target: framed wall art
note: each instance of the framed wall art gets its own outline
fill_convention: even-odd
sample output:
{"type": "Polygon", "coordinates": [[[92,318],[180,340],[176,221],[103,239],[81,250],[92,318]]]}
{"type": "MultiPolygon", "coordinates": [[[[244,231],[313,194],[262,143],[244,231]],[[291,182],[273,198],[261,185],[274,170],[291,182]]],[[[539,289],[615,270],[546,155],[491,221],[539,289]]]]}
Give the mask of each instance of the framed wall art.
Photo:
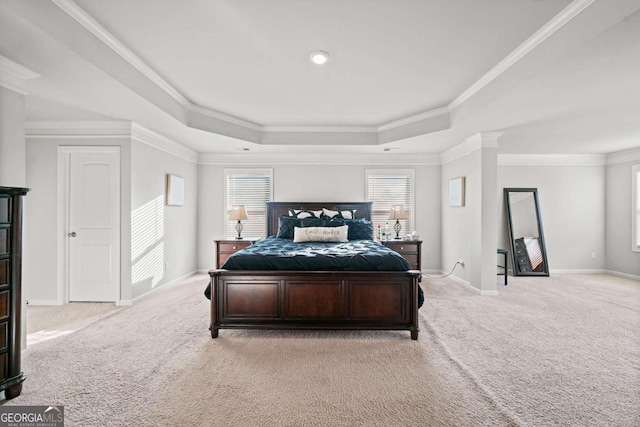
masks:
{"type": "Polygon", "coordinates": [[[185,190],[185,179],[181,177],[171,174],[167,174],[166,193],[166,204],[169,206],[184,206],[185,190]]]}
{"type": "Polygon", "coordinates": [[[465,206],[465,177],[457,177],[449,180],[449,206],[456,207],[461,207],[465,206]]]}

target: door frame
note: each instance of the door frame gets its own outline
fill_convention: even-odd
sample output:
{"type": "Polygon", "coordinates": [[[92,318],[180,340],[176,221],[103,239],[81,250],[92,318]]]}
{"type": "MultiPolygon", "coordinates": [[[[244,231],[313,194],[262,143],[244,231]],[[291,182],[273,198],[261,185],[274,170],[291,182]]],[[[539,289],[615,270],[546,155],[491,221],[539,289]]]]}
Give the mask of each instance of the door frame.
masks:
{"type": "MultiPolygon", "coordinates": [[[[116,188],[118,213],[121,211],[121,151],[119,146],[57,146],[57,170],[58,174],[57,185],[58,194],[57,199],[57,265],[58,269],[57,280],[57,294],[56,301],[59,306],[70,302],[70,270],[69,266],[70,260],[70,247],[67,235],[69,228],[71,177],[70,171],[71,165],[71,155],[75,153],[95,153],[116,154],[118,171],[116,188]]],[[[122,267],[121,254],[121,219],[119,214],[116,219],[116,234],[118,241],[115,247],[114,261],[118,264],[118,271],[116,283],[117,289],[113,289],[114,303],[118,304],[121,297],[121,271],[122,267]]]]}

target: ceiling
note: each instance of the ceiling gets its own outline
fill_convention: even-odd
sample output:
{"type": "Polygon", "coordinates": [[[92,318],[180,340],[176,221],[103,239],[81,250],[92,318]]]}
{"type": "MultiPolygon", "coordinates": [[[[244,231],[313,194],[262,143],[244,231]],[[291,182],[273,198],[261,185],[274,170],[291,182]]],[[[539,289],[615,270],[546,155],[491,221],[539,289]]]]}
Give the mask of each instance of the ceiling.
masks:
{"type": "Polygon", "coordinates": [[[505,132],[498,142],[500,153],[610,153],[640,146],[640,0],[428,0],[305,0],[180,0],[0,0],[0,54],[41,75],[28,81],[27,121],[132,121],[201,153],[230,153],[247,147],[254,153],[322,152],[328,144],[332,150],[359,153],[381,153],[387,147],[403,153],[441,153],[480,131],[505,132]],[[322,67],[309,62],[309,53],[321,48],[332,56],[322,67]]]}

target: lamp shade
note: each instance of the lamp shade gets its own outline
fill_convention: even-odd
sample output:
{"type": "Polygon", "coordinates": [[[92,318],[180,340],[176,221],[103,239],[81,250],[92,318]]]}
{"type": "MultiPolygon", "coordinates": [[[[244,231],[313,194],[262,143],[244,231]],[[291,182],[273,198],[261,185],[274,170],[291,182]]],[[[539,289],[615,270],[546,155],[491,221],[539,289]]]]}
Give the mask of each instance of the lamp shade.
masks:
{"type": "Polygon", "coordinates": [[[406,213],[404,209],[404,206],[400,205],[395,205],[390,208],[390,211],[388,219],[393,220],[407,219],[406,213]]]}
{"type": "Polygon", "coordinates": [[[229,217],[230,220],[236,220],[240,221],[243,220],[247,220],[248,218],[245,207],[244,205],[237,205],[231,207],[231,211],[229,217]]]}

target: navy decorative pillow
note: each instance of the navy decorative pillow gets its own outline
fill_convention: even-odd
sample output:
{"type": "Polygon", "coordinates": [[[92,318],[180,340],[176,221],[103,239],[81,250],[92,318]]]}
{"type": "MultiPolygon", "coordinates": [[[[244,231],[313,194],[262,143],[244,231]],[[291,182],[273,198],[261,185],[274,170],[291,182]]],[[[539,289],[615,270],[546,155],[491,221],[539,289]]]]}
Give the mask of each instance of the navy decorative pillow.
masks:
{"type": "Polygon", "coordinates": [[[323,227],[326,225],[326,221],[322,219],[316,218],[301,218],[303,219],[298,218],[300,222],[300,227],[304,228],[305,227],[323,227]]]}
{"type": "Polygon", "coordinates": [[[349,229],[348,232],[348,236],[349,240],[359,240],[357,239],[373,240],[374,238],[373,225],[371,221],[348,221],[347,224],[349,229]]]}
{"type": "Polygon", "coordinates": [[[298,227],[302,226],[300,225],[301,219],[296,217],[280,216],[279,221],[278,232],[276,237],[280,238],[293,239],[294,235],[294,230],[296,226],[298,227]]]}
{"type": "Polygon", "coordinates": [[[336,227],[343,226],[347,224],[347,222],[341,219],[327,219],[329,220],[325,220],[326,224],[325,226],[330,227],[336,227]]]}

